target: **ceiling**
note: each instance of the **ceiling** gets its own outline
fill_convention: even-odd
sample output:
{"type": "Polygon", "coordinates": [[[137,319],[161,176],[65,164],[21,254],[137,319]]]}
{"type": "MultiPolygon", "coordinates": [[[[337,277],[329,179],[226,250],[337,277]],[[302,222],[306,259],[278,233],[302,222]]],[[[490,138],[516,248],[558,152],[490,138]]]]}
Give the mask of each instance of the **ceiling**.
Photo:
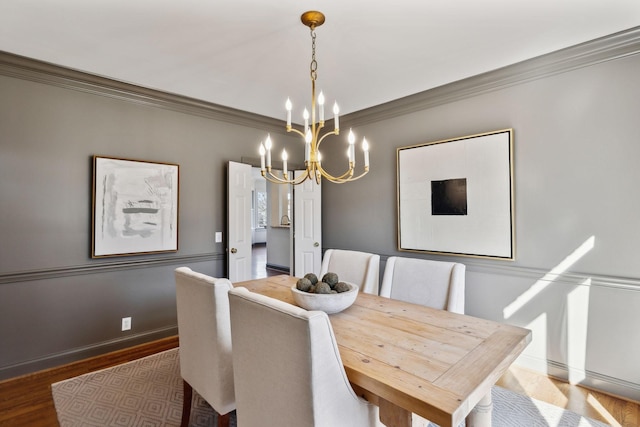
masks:
{"type": "Polygon", "coordinates": [[[285,119],[284,103],[289,96],[293,103],[293,122],[302,122],[301,111],[310,104],[311,92],[309,73],[311,42],[309,29],[300,22],[300,15],[307,10],[321,10],[326,16],[326,23],[317,29],[316,54],[318,65],[317,87],[324,92],[328,105],[337,100],[342,114],[358,111],[445,84],[640,25],[640,0],[402,0],[373,2],[361,0],[90,0],[1,0],[0,5],[0,50],[150,88],[181,95],[278,119],[285,119]]]}

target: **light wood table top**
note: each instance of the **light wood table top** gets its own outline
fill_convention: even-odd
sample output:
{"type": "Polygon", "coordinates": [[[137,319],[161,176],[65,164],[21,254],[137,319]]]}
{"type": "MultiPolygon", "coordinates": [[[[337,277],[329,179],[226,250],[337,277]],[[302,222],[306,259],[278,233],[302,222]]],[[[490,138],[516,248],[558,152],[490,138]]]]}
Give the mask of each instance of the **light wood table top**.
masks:
{"type": "MultiPolygon", "coordinates": [[[[341,312],[329,316],[348,378],[358,393],[380,406],[380,419],[388,426],[411,425],[411,413],[415,413],[443,427],[454,427],[459,425],[478,403],[490,396],[491,388],[531,340],[531,331],[522,328],[368,294],[360,293],[352,306],[341,312]]],[[[242,286],[252,291],[294,304],[290,290],[297,278],[283,275],[237,283],[233,286],[242,286]]]]}

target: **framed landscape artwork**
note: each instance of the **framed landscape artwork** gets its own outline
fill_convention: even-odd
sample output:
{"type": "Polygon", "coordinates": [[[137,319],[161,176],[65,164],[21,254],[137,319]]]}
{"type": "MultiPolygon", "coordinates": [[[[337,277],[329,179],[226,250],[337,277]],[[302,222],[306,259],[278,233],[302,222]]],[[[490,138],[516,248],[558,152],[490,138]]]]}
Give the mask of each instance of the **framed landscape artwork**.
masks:
{"type": "Polygon", "coordinates": [[[398,148],[397,155],[398,250],[411,251],[513,260],[514,255],[513,144],[513,129],[507,129],[475,135],[398,148]]]}
{"type": "Polygon", "coordinates": [[[93,156],[93,203],[92,232],[92,258],[164,252],[174,252],[178,250],[179,166],[175,164],[162,163],[93,156]]]}

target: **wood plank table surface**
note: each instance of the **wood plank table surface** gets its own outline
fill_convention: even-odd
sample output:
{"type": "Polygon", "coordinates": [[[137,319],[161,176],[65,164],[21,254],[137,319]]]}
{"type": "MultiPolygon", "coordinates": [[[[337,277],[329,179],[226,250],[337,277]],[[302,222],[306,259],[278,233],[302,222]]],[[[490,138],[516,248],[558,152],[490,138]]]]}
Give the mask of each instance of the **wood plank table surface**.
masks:
{"type": "MultiPolygon", "coordinates": [[[[352,306],[339,313],[329,315],[346,373],[356,392],[379,406],[381,421],[389,427],[410,426],[412,412],[443,427],[457,427],[466,417],[467,427],[491,425],[491,388],[531,340],[531,332],[527,329],[368,294],[360,293],[352,306]]],[[[298,279],[285,275],[234,283],[252,291],[294,304],[290,289],[298,279]]]]}

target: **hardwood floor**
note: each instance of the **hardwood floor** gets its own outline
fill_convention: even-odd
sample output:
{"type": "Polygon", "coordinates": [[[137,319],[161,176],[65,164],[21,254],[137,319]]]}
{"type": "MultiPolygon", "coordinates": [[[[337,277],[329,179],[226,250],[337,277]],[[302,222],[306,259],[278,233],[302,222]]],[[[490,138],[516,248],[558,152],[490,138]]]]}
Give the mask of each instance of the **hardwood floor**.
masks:
{"type": "Polygon", "coordinates": [[[496,384],[502,387],[577,413],[611,425],[613,427],[635,427],[640,426],[640,402],[634,402],[618,398],[604,393],[578,386],[569,384],[563,381],[548,377],[513,365],[496,384]]]}
{"type": "MultiPolygon", "coordinates": [[[[59,367],[0,382],[0,426],[39,427],[57,427],[58,423],[51,394],[51,384],[59,381],[170,349],[178,346],[178,336],[126,349],[59,367]]],[[[565,408],[616,427],[636,427],[640,425],[640,404],[620,399],[595,391],[572,385],[517,367],[512,367],[499,381],[497,385],[557,406],[565,408]]]]}
{"type": "Polygon", "coordinates": [[[176,336],[110,353],[59,367],[46,370],[3,381],[0,382],[0,426],[5,427],[11,426],[30,427],[57,427],[58,423],[51,393],[51,384],[62,380],[123,363],[173,348],[178,347],[178,337],[176,336]]]}
{"type": "Polygon", "coordinates": [[[254,244],[252,247],[252,278],[255,279],[268,277],[283,274],[288,274],[288,272],[284,272],[279,270],[272,269],[267,267],[266,244],[254,244]]]}

